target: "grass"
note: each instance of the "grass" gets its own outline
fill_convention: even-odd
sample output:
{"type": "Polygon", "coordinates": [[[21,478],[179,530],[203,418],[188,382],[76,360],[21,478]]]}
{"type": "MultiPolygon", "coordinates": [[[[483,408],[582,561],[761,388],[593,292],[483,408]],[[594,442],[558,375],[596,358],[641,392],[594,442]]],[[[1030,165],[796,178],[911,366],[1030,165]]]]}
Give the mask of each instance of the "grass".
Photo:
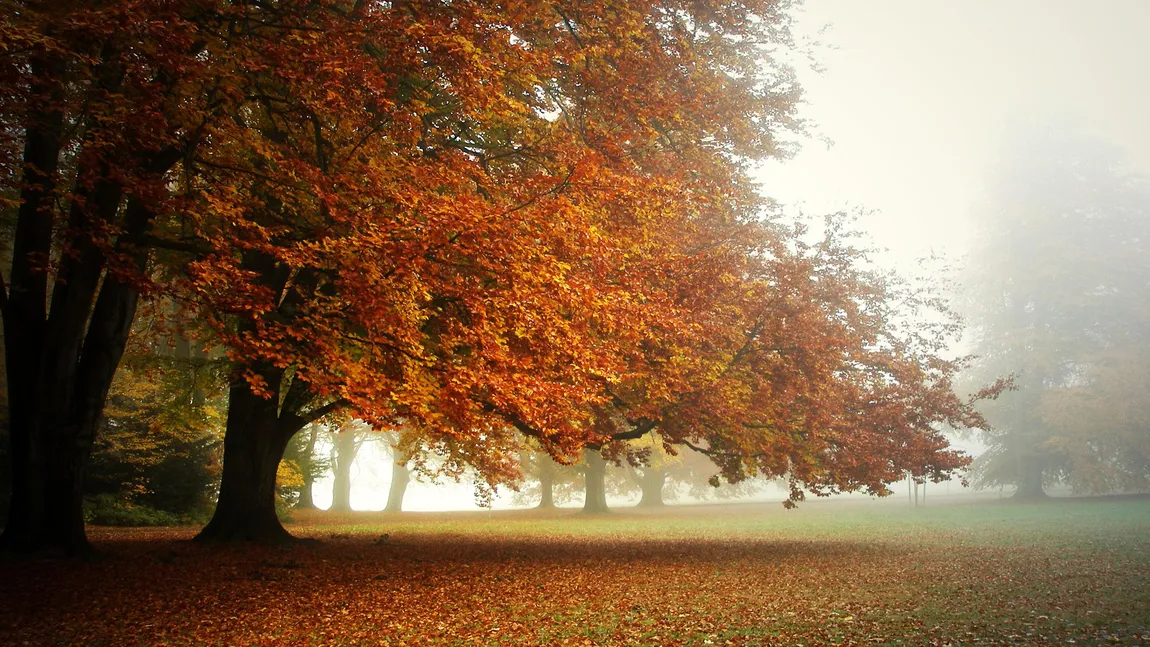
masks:
{"type": "Polygon", "coordinates": [[[944,503],[916,509],[888,502],[815,501],[789,512],[774,504],[674,507],[653,513],[628,510],[591,518],[566,510],[554,512],[297,514],[291,531],[322,542],[281,548],[239,546],[205,547],[187,542],[194,529],[93,530],[92,538],[106,558],[85,564],[65,562],[0,562],[0,644],[27,645],[859,645],[1150,645],[1150,498],[1122,500],[1062,501],[1033,505],[944,503]]]}

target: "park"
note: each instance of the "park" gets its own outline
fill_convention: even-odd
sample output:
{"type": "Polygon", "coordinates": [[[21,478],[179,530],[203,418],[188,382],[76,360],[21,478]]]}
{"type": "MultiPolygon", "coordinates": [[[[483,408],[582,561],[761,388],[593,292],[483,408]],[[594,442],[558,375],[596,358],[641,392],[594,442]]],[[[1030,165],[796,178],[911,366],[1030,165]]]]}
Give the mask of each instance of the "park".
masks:
{"type": "Polygon", "coordinates": [[[0,645],[45,645],[1148,645],[1150,634],[1150,129],[1145,1],[1018,0],[990,5],[926,0],[143,0],[0,0],[0,645]]]}

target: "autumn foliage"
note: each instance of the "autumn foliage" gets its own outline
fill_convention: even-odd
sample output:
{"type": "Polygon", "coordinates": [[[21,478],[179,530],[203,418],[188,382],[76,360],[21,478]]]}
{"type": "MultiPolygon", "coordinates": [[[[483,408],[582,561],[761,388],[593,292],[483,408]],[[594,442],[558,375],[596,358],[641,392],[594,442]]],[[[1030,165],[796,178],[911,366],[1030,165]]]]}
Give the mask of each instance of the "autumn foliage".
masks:
{"type": "Polygon", "coordinates": [[[354,414],[378,428],[404,428],[410,447],[441,454],[448,469],[473,466],[492,483],[517,478],[518,431],[567,463],[589,448],[617,458],[616,442],[656,433],[669,448],[689,447],[710,455],[729,481],[760,473],[820,492],[863,489],[879,493],[906,469],[921,477],[944,478],[966,460],[945,447],[937,423],[983,424],[949,385],[957,364],[939,359],[940,346],[892,323],[886,279],[854,268],[861,255],[832,239],[811,247],[800,232],[763,221],[764,199],[749,182],[750,163],[782,153],[781,135],[801,129],[793,114],[799,91],[777,53],[790,47],[788,3],[762,0],[724,4],[658,2],[238,3],[185,0],[168,3],[113,2],[60,8],[19,1],[4,20],[4,166],[17,226],[4,320],[13,402],[14,455],[21,466],[8,539],[26,545],[84,546],[77,496],[92,437],[141,292],[170,292],[223,348],[233,364],[219,504],[201,539],[286,539],[274,510],[276,469],[290,440],[305,425],[331,413],[354,414]],[[67,475],[59,492],[45,474],[67,475]]]}

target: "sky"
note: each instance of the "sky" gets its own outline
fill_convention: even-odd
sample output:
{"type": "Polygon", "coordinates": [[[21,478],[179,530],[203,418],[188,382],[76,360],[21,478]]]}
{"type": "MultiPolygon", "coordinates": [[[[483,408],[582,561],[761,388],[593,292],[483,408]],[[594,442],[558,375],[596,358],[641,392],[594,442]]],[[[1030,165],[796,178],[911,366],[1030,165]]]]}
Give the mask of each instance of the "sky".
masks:
{"type": "Polygon", "coordinates": [[[797,70],[806,95],[801,114],[813,123],[815,139],[806,141],[802,152],[788,162],[766,164],[760,174],[766,194],[814,213],[852,206],[878,211],[862,223],[898,263],[937,252],[960,258],[972,233],[968,221],[989,181],[1005,135],[1014,129],[1046,121],[1073,124],[1126,150],[1133,168],[1150,172],[1150,37],[1150,2],[1143,0],[953,0],[810,0],[799,17],[796,34],[805,41],[819,40],[812,53],[825,71],[797,70]],[[817,138],[834,141],[829,148],[817,138]]]}
{"type": "MultiPolygon", "coordinates": [[[[803,67],[797,71],[806,96],[800,114],[811,122],[812,138],[804,141],[802,151],[788,161],[764,164],[758,175],[766,194],[813,214],[858,206],[871,212],[860,223],[893,265],[910,269],[914,259],[937,253],[960,260],[974,234],[969,220],[992,176],[1002,144],[1010,131],[1046,121],[1071,124],[1126,151],[1132,171],[1150,172],[1150,0],[809,0],[796,23],[796,35],[811,47],[822,72],[803,67]]],[[[405,510],[474,509],[470,484],[437,487],[412,483],[405,510]]],[[[353,490],[353,508],[381,509],[386,501],[389,472],[385,458],[359,462],[360,479],[353,490]]],[[[316,503],[322,507],[331,499],[327,484],[318,484],[316,503]]]]}

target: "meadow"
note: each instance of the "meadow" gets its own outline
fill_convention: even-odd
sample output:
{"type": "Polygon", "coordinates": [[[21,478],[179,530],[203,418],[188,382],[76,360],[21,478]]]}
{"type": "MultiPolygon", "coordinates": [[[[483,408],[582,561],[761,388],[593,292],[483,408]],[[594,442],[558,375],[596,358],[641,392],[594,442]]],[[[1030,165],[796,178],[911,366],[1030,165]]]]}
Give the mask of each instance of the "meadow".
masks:
{"type": "Polygon", "coordinates": [[[651,513],[625,509],[604,516],[584,516],[572,510],[538,512],[297,514],[289,527],[296,536],[318,540],[280,547],[202,546],[188,541],[196,529],[93,529],[90,534],[100,555],[92,561],[0,561],[0,645],[230,645],[790,645],[1150,645],[1150,498],[1116,498],[1023,505],[1006,502],[946,503],[913,509],[904,502],[813,501],[789,512],[776,503],[671,507],[651,513]]]}

